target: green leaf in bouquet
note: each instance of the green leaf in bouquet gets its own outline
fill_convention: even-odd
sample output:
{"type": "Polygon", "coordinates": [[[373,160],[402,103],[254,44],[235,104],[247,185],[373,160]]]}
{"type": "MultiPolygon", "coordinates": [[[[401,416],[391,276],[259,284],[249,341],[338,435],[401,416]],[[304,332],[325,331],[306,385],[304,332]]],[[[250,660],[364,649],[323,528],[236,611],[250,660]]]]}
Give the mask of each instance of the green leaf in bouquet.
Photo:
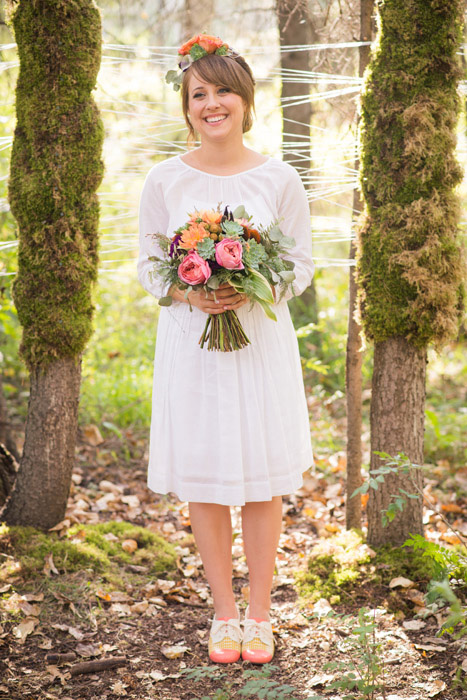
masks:
{"type": "Polygon", "coordinates": [[[256,298],[258,301],[262,300],[270,304],[274,304],[274,299],[270,285],[266,278],[259,272],[253,268],[248,268],[248,273],[250,286],[254,293],[256,298]]]}
{"type": "Polygon", "coordinates": [[[280,229],[277,225],[274,225],[268,232],[269,239],[274,242],[278,242],[281,241],[284,236],[283,235],[280,229]]]}
{"type": "Polygon", "coordinates": [[[215,246],[213,241],[210,237],[206,237],[200,241],[197,245],[197,251],[200,256],[205,260],[210,259],[215,259],[215,246]]]}
{"type": "Polygon", "coordinates": [[[295,239],[291,237],[286,236],[282,236],[280,240],[280,245],[285,248],[291,248],[295,246],[295,239]]]}
{"type": "Polygon", "coordinates": [[[165,78],[167,83],[169,84],[175,82],[178,76],[178,71],[174,70],[169,70],[166,74],[165,78]]]}
{"type": "Polygon", "coordinates": [[[211,276],[208,280],[206,284],[209,289],[216,290],[219,288],[220,283],[219,278],[215,276],[211,276]]]}
{"type": "Polygon", "coordinates": [[[221,225],[223,231],[225,235],[232,236],[237,236],[243,234],[243,227],[236,222],[232,221],[224,221],[221,225]]]}
{"type": "Polygon", "coordinates": [[[165,307],[172,305],[173,300],[172,297],[173,296],[163,296],[165,297],[161,297],[158,301],[159,306],[167,306],[165,307]]]}
{"type": "Polygon", "coordinates": [[[233,212],[234,219],[235,218],[243,218],[248,219],[250,218],[245,209],[244,205],[239,205],[233,212]]]}
{"type": "Polygon", "coordinates": [[[277,321],[277,318],[274,312],[271,307],[267,302],[262,299],[258,298],[257,301],[260,304],[268,318],[272,320],[277,321]]]}
{"type": "Polygon", "coordinates": [[[296,277],[295,273],[291,270],[284,270],[279,272],[279,276],[287,283],[289,283],[293,282],[296,278],[296,277]]]}

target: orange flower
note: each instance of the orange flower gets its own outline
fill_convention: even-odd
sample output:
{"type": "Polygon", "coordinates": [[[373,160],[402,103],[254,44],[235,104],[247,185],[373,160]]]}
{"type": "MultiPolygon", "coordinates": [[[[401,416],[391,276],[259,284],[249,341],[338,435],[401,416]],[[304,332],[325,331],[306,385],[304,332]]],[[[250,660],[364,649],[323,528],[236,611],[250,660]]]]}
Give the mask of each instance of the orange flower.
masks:
{"type": "Polygon", "coordinates": [[[178,53],[181,55],[186,55],[190,53],[190,51],[194,44],[198,44],[208,53],[213,53],[219,48],[225,44],[220,38],[209,35],[204,34],[200,34],[194,36],[191,38],[179,48],[178,53]]]}
{"type": "Polygon", "coordinates": [[[212,210],[202,210],[198,212],[199,219],[200,218],[209,225],[212,224],[217,224],[221,222],[222,216],[220,212],[212,210]]]}
{"type": "Polygon", "coordinates": [[[187,250],[197,249],[197,245],[200,241],[209,236],[209,234],[206,230],[203,224],[190,223],[189,227],[183,231],[180,243],[180,247],[187,250]]]}

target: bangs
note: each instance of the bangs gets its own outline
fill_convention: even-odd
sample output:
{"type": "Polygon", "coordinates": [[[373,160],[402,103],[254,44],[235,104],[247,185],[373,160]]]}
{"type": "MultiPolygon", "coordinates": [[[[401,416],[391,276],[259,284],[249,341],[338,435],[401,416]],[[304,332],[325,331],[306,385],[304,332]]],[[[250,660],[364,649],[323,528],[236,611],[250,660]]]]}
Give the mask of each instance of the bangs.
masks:
{"type": "Polygon", "coordinates": [[[245,84],[245,71],[234,60],[215,55],[199,59],[191,69],[192,73],[198,76],[202,81],[231,89],[234,92],[245,98],[248,91],[245,84]]]}

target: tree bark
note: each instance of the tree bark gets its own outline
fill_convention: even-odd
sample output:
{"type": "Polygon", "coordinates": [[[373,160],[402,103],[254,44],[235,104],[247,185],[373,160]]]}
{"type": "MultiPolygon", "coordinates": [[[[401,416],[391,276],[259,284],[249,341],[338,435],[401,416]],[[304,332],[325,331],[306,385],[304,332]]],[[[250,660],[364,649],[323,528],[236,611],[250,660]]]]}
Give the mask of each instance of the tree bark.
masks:
{"type": "Polygon", "coordinates": [[[44,371],[35,368],[31,373],[28,415],[26,426],[24,450],[14,488],[0,517],[11,525],[26,524],[42,529],[49,529],[62,519],[65,512],[70,485],[75,453],[81,368],[80,361],[73,358],[65,358],[54,362],[44,371]]]}
{"type": "MultiPolygon", "coordinates": [[[[361,528],[362,513],[360,496],[351,498],[352,493],[362,484],[361,466],[362,460],[362,446],[361,442],[362,424],[362,365],[363,359],[361,335],[361,327],[355,316],[357,304],[357,289],[354,266],[351,264],[349,272],[349,304],[348,331],[346,353],[346,391],[347,413],[347,468],[346,491],[346,529],[361,528]]],[[[372,16],[374,5],[374,0],[360,0],[360,42],[372,41],[372,16]]],[[[369,62],[370,46],[359,46],[359,76],[362,77],[369,62]]],[[[355,188],[353,198],[353,212],[362,212],[363,205],[359,190],[355,188]]],[[[349,259],[351,263],[355,260],[356,248],[353,239],[350,244],[349,259]]],[[[358,172],[360,165],[358,157],[355,162],[355,171],[358,172]]]]}
{"type": "MultiPolygon", "coordinates": [[[[427,355],[425,349],[417,349],[403,337],[394,337],[388,340],[375,344],[371,408],[371,456],[370,472],[380,467],[385,461],[376,455],[375,451],[387,453],[392,457],[401,451],[414,463],[423,464],[423,450],[425,387],[427,355]]],[[[422,499],[407,499],[405,508],[383,529],[380,512],[386,509],[393,495],[400,495],[400,487],[409,493],[415,493],[411,478],[421,490],[423,483],[421,470],[411,470],[410,474],[387,475],[377,490],[370,489],[368,508],[368,542],[374,547],[388,542],[400,546],[410,533],[423,534],[422,515],[422,499]]]]}
{"type": "MultiPolygon", "coordinates": [[[[310,71],[309,51],[281,51],[281,68],[282,72],[281,91],[282,119],[282,146],[283,158],[297,169],[307,189],[310,183],[311,147],[310,125],[312,114],[311,102],[307,98],[310,92],[309,82],[304,78],[300,81],[295,77],[296,82],[289,81],[292,75],[289,71],[310,71]],[[295,97],[297,101],[304,100],[302,104],[294,104],[295,99],[290,99],[295,97]]],[[[281,47],[307,45],[317,42],[318,38],[306,3],[302,0],[277,0],[276,7],[280,43],[281,47]]],[[[318,315],[316,290],[313,279],[310,287],[297,299],[292,299],[289,303],[292,313],[296,312],[301,315],[305,311],[309,321],[317,322],[318,315]]]]}

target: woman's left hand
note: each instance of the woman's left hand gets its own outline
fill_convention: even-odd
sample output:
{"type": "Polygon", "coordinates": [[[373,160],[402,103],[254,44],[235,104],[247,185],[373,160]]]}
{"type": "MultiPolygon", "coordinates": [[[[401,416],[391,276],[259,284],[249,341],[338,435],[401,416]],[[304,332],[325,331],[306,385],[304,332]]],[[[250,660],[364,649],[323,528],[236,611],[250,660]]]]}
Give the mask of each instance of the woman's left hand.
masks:
{"type": "Polygon", "coordinates": [[[215,291],[216,303],[218,302],[222,311],[235,310],[247,303],[248,297],[244,294],[238,292],[228,283],[224,283],[215,291]]]}

